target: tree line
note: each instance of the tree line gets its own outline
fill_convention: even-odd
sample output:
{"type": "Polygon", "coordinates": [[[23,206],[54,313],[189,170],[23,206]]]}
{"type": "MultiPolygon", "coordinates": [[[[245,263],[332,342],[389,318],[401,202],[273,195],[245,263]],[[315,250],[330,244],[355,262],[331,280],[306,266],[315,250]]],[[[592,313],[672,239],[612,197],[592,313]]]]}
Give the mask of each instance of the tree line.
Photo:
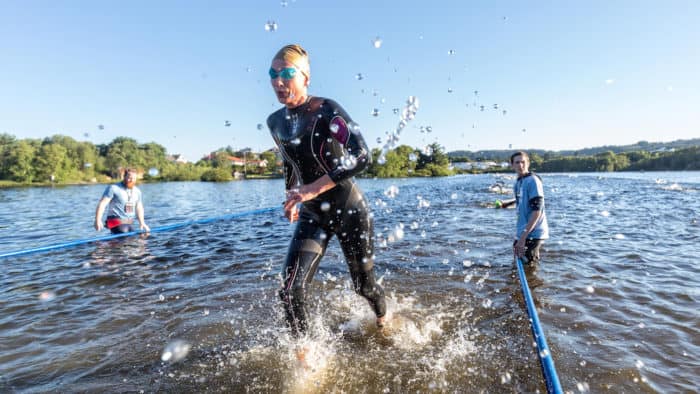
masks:
{"type": "MultiPolygon", "coordinates": [[[[78,141],[68,136],[56,135],[42,139],[18,139],[8,134],[0,134],[0,180],[10,184],[101,182],[106,182],[118,176],[121,168],[135,167],[143,171],[145,180],[174,181],[228,181],[233,179],[236,172],[243,172],[248,177],[273,177],[282,176],[281,161],[279,155],[272,151],[256,153],[249,149],[237,150],[230,147],[221,148],[195,163],[182,163],[173,161],[163,146],[154,142],[142,143],[127,137],[118,137],[108,144],[95,144],[85,141],[78,141]],[[246,159],[244,168],[232,167],[231,156],[246,159]]],[[[564,155],[554,152],[530,152],[533,169],[539,172],[579,172],[700,170],[700,145],[680,149],[651,152],[643,150],[616,153],[611,150],[589,155],[578,154],[564,155]]],[[[444,148],[436,142],[422,149],[401,145],[383,155],[377,147],[371,151],[372,162],[361,176],[386,178],[421,176],[447,176],[459,172],[451,167],[451,162],[473,161],[473,157],[455,156],[454,152],[446,153],[444,148]]],[[[512,171],[508,168],[493,168],[484,170],[472,169],[467,172],[487,172],[512,171]]],[[[510,152],[503,151],[495,160],[508,161],[510,152]]]]}
{"type": "Polygon", "coordinates": [[[252,162],[265,159],[273,164],[263,168],[256,165],[246,165],[241,171],[255,175],[271,174],[275,172],[276,158],[273,152],[265,152],[258,154],[247,151],[236,151],[229,147],[220,149],[196,163],[180,163],[169,158],[165,147],[154,142],[140,143],[129,137],[118,137],[107,144],[95,144],[85,141],[78,141],[68,136],[56,135],[42,139],[20,139],[8,134],[0,134],[0,180],[17,184],[50,183],[106,182],[119,176],[121,168],[133,167],[142,171],[146,180],[178,181],[216,181],[233,179],[233,170],[229,156],[245,157],[252,162]]]}
{"type": "MultiPolygon", "coordinates": [[[[695,171],[700,170],[700,145],[681,149],[655,152],[643,151],[632,151],[617,153],[607,151],[591,155],[584,155],[578,154],[571,156],[566,156],[550,152],[542,154],[527,152],[530,156],[532,169],[539,172],[602,172],[625,171],[695,171]]],[[[511,171],[509,167],[504,169],[492,169],[486,171],[511,171]]],[[[508,162],[509,156],[495,158],[504,161],[508,162]]]]}

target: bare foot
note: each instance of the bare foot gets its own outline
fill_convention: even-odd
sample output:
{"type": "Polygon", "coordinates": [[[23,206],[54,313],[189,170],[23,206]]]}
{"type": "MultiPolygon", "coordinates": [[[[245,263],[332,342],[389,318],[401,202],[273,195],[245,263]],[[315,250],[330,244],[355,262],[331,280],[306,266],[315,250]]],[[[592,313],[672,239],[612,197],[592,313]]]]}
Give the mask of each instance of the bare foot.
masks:
{"type": "Polygon", "coordinates": [[[308,369],[310,367],[309,366],[306,361],[306,354],[308,350],[305,346],[296,350],[296,356],[301,366],[308,369]]]}
{"type": "Polygon", "coordinates": [[[386,316],[382,316],[377,318],[376,321],[377,328],[382,329],[385,325],[386,320],[386,316]]]}

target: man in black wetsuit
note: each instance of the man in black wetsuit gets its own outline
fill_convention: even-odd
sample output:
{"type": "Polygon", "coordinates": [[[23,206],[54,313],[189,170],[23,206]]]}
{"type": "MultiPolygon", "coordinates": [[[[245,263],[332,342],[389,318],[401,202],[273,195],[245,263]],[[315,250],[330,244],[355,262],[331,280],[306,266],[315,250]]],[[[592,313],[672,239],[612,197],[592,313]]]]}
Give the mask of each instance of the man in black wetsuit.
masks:
{"type": "Polygon", "coordinates": [[[308,55],[299,45],[288,45],[277,51],[269,71],[272,86],[279,101],[285,106],[269,116],[267,122],[271,134],[283,157],[287,198],[284,205],[285,216],[292,222],[298,221],[288,252],[283,272],[284,281],[280,296],[284,304],[287,320],[294,335],[304,333],[307,328],[306,288],[311,282],[332,235],[337,236],[349,267],[355,291],[368,300],[375,313],[378,327],[383,326],[386,309],[384,291],[376,282],[374,272],[373,224],[368,203],[353,177],[369,164],[371,157],[359,130],[341,106],[329,99],[309,96],[307,92],[310,75],[308,55]]]}

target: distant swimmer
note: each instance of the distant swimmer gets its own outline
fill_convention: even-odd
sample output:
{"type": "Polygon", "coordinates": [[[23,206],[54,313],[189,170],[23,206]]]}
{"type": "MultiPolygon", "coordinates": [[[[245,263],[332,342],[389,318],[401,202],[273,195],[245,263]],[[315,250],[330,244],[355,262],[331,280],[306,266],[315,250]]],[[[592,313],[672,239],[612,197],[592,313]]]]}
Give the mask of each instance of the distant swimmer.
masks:
{"type": "Polygon", "coordinates": [[[497,208],[506,208],[514,204],[516,205],[517,217],[515,237],[513,245],[514,254],[522,259],[524,264],[537,263],[540,259],[540,248],[545,239],[549,239],[549,230],[545,210],[544,194],[542,181],[539,176],[529,171],[530,160],[528,154],[522,150],[511,155],[510,160],[511,166],[518,176],[513,188],[515,199],[502,202],[497,201],[497,208]]]}
{"type": "Polygon", "coordinates": [[[503,194],[508,193],[506,185],[500,182],[497,182],[489,187],[489,191],[494,193],[503,194]]]}
{"type": "Polygon", "coordinates": [[[284,305],[287,321],[294,335],[303,334],[307,329],[308,312],[306,305],[306,290],[316,272],[331,238],[337,236],[347,262],[355,291],[368,301],[376,316],[376,324],[383,327],[386,310],[384,290],[375,280],[374,267],[373,224],[369,204],[353,178],[370,164],[371,155],[358,128],[342,107],[331,99],[309,96],[310,67],[308,53],[300,45],[287,45],[279,50],[273,59],[269,73],[272,87],[279,101],[284,107],[268,116],[267,123],[272,136],[283,157],[286,193],[284,208],[285,216],[292,222],[297,222],[284,265],[282,288],[279,293],[284,305]]]}
{"type": "Polygon", "coordinates": [[[135,186],[137,173],[135,169],[126,169],[123,177],[123,181],[116,184],[111,185],[106,188],[96,208],[94,227],[98,232],[106,226],[113,234],[130,232],[134,231],[133,225],[135,217],[138,220],[140,229],[147,232],[151,230],[144,221],[144,212],[142,195],[140,189],[135,186]],[[103,225],[102,218],[107,207],[107,219],[103,225]]]}

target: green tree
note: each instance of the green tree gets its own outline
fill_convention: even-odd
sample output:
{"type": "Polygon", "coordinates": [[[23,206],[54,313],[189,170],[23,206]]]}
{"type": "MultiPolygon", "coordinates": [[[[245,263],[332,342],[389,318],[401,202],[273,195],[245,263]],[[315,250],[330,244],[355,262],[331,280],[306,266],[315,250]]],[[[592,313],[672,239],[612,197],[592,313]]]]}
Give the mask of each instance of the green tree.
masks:
{"type": "Polygon", "coordinates": [[[126,137],[117,137],[106,147],[105,162],[106,169],[111,175],[116,175],[119,169],[129,166],[144,166],[142,156],[139,151],[139,146],[136,140],[126,137]]]}
{"type": "Polygon", "coordinates": [[[33,164],[35,152],[37,148],[30,142],[26,140],[20,140],[15,143],[8,155],[8,174],[11,180],[18,182],[28,183],[33,181],[34,177],[33,164]]]}
{"type": "Polygon", "coordinates": [[[213,168],[206,171],[202,174],[201,179],[202,181],[219,182],[231,181],[233,178],[231,172],[223,168],[213,168]]]}
{"type": "Polygon", "coordinates": [[[11,179],[10,170],[11,165],[10,160],[10,155],[16,143],[16,138],[13,136],[8,134],[2,133],[0,136],[0,179],[11,179]]]}
{"type": "Polygon", "coordinates": [[[211,159],[211,166],[215,168],[220,168],[227,169],[230,173],[231,163],[229,158],[230,154],[226,151],[216,151],[211,159]]]}
{"type": "Polygon", "coordinates": [[[425,153],[421,152],[419,156],[417,166],[416,165],[417,174],[425,176],[445,176],[451,174],[449,158],[445,152],[443,147],[436,142],[426,146],[425,153]]]}
{"type": "Polygon", "coordinates": [[[60,144],[52,143],[44,143],[36,153],[34,160],[35,179],[42,181],[47,181],[55,177],[55,180],[60,182],[65,180],[70,171],[70,161],[67,155],[67,149],[60,144]]]}
{"type": "Polygon", "coordinates": [[[269,151],[262,152],[260,155],[261,159],[267,161],[267,166],[266,171],[273,174],[277,173],[277,163],[278,159],[276,154],[272,151],[268,150],[269,151]]]}

